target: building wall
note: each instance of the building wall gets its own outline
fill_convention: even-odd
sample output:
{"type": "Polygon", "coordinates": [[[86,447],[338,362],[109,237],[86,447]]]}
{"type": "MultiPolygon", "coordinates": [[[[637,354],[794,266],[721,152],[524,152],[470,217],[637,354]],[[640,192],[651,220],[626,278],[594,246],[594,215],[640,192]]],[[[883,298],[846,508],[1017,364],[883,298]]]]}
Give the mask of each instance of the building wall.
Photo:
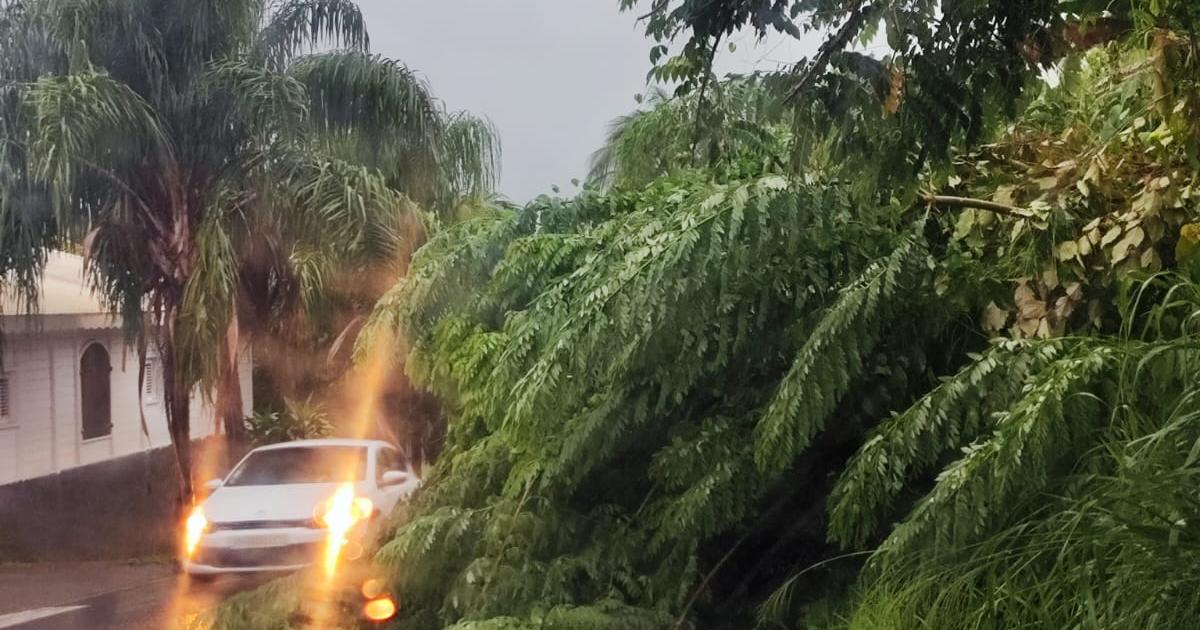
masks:
{"type": "MultiPolygon", "coordinates": [[[[133,558],[174,553],[178,538],[181,499],[173,448],[163,447],[0,486],[0,562],[72,561],[133,558]]],[[[226,473],[223,440],[206,440],[193,443],[193,451],[197,457],[220,465],[215,474],[226,473]]],[[[232,456],[240,456],[244,452],[239,448],[232,456]]]]}
{"type": "MultiPolygon", "coordinates": [[[[140,452],[170,444],[162,396],[162,369],[156,357],[149,357],[151,365],[150,386],[143,393],[141,404],[145,417],[147,431],[143,431],[139,414],[138,379],[138,357],[136,348],[126,346],[120,330],[105,328],[93,330],[72,329],[5,335],[3,370],[9,381],[9,417],[0,418],[0,484],[32,478],[140,452]],[[82,440],[79,361],[85,348],[92,343],[100,343],[108,350],[112,371],[110,377],[112,413],[112,429],[110,435],[88,440],[82,440]]],[[[199,439],[216,433],[215,419],[211,407],[197,395],[192,400],[192,438],[199,439]]],[[[242,393],[246,414],[252,409],[251,364],[248,351],[241,359],[242,393]]]]}

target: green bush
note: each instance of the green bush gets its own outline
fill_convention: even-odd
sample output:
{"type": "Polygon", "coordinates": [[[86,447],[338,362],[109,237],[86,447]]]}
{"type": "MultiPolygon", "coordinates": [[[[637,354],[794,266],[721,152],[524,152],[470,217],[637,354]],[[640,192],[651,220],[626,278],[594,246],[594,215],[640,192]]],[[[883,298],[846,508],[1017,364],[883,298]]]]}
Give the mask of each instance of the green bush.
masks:
{"type": "Polygon", "coordinates": [[[286,400],[284,411],[258,411],[244,420],[246,432],[251,442],[256,446],[296,440],[325,438],[333,434],[333,429],[324,406],[309,399],[304,401],[286,400]]]}

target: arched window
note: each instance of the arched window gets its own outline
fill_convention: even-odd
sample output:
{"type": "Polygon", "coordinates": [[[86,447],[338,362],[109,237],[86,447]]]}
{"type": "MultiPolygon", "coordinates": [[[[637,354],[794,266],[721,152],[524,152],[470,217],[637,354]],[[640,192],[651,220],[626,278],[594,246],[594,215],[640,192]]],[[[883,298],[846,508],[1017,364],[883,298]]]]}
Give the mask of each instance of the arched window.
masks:
{"type": "Polygon", "coordinates": [[[82,355],[80,363],[81,411],[82,423],[82,438],[86,440],[110,435],[112,427],[111,418],[111,390],[110,386],[111,368],[108,351],[99,342],[88,345],[82,355]]]}

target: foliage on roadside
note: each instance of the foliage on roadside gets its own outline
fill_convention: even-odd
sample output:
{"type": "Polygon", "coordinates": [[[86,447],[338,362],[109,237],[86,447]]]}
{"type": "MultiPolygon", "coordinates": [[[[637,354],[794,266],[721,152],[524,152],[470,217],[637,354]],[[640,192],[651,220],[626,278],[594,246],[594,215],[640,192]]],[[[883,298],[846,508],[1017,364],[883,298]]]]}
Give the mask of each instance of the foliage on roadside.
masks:
{"type": "MultiPolygon", "coordinates": [[[[764,540],[772,534],[749,526],[775,502],[794,498],[778,488],[836,410],[852,426],[907,392],[906,368],[922,369],[924,351],[907,340],[926,342],[940,316],[885,331],[882,324],[901,308],[924,309],[918,288],[928,258],[921,233],[908,226],[897,235],[886,209],[872,219],[852,207],[838,186],[804,185],[770,173],[747,175],[760,161],[750,160],[733,169],[740,178],[714,181],[711,171],[685,171],[636,189],[501,209],[446,230],[419,253],[410,276],[381,303],[374,325],[401,329],[413,344],[408,371],[439,394],[454,410],[449,450],[436,468],[416,514],[378,554],[396,573],[406,627],[524,627],[543,623],[555,627],[661,627],[691,607],[716,539],[729,531],[764,540]],[[838,404],[852,390],[860,404],[838,404]]],[[[827,480],[814,473],[806,492],[820,494],[827,480]]],[[[763,558],[750,555],[737,561],[749,571],[763,558]]],[[[808,466],[818,471],[829,464],[818,452],[808,466]]],[[[768,530],[787,520],[776,510],[768,530]]]]}
{"type": "Polygon", "coordinates": [[[198,613],[187,619],[177,620],[179,630],[209,630],[227,628],[240,628],[258,630],[291,630],[297,626],[295,612],[301,605],[302,573],[300,577],[289,577],[272,582],[255,590],[236,594],[218,607],[198,613]]]}
{"type": "MultiPolygon", "coordinates": [[[[408,601],[404,627],[660,627],[701,622],[706,628],[827,618],[831,627],[910,627],[940,604],[945,574],[1006,581],[1015,597],[1047,596],[1046,606],[996,609],[993,589],[963,577],[943,613],[922,627],[957,627],[956,619],[976,619],[984,628],[1033,623],[1159,621],[1182,628],[1196,619],[1186,602],[1160,610],[1119,590],[1174,561],[1135,553],[1122,528],[1141,522],[1148,540],[1187,546],[1188,506],[1169,494],[1160,503],[1125,509],[1113,494],[1132,470],[1187,470],[1192,396],[1186,382],[1195,362],[1196,286],[1179,251],[1196,216],[1186,128],[1173,141],[1160,141],[1172,122],[1140,107],[1155,90],[1152,74],[1113,81],[1154,53],[1114,46],[1092,54],[1055,89],[1045,88],[1023,117],[924,177],[931,205],[863,205],[860,190],[811,170],[804,182],[771,174],[772,165],[734,148],[715,169],[658,171],[653,162],[624,162],[649,174],[646,185],[504,209],[444,233],[417,257],[413,275],[382,303],[374,324],[402,331],[412,343],[407,369],[453,407],[450,445],[414,515],[379,552],[408,601]],[[1125,541],[1103,570],[1051,587],[1035,570],[1054,559],[1044,549],[1082,514],[1111,515],[1070,543],[1072,567],[1092,566],[1095,540],[1125,541]],[[855,562],[822,542],[827,530],[838,544],[878,546],[844,605],[812,604],[849,588],[855,562]],[[1071,600],[1072,588],[1109,606],[1100,612],[1071,600]],[[1141,448],[1159,435],[1170,435],[1176,450],[1141,448]],[[1154,526],[1156,504],[1183,524],[1154,526]],[[1010,554],[1029,556],[1028,568],[993,559],[1010,554]]],[[[681,144],[655,143],[666,151],[687,145],[687,125],[674,124],[681,144]]]]}
{"type": "MultiPolygon", "coordinates": [[[[1169,311],[1192,318],[1189,331],[1155,330],[1145,339],[1074,339],[1058,342],[1056,357],[1020,381],[1024,389],[1008,402],[1009,390],[985,390],[988,380],[972,384],[964,373],[951,382],[962,386],[928,398],[928,414],[908,412],[885,424],[855,459],[834,495],[833,534],[848,535],[845,525],[871,520],[892,497],[888,490],[934,461],[946,461],[951,448],[961,447],[964,453],[943,468],[934,487],[885,539],[865,572],[843,620],[829,626],[854,628],[1043,627],[1059,626],[1189,628],[1197,624],[1196,565],[1200,547],[1193,528],[1200,511],[1196,495],[1200,407],[1194,375],[1200,367],[1200,331],[1195,320],[1200,310],[1200,286],[1159,275],[1151,283],[1179,290],[1147,314],[1152,318],[1169,311]],[[947,406],[955,389],[985,408],[1006,410],[984,418],[984,426],[962,427],[957,439],[942,439],[940,454],[928,448],[958,427],[947,406]]],[[[767,618],[788,618],[785,593],[763,608],[767,618]]],[[[1033,341],[1031,347],[1045,353],[1054,342],[1033,341]]]]}
{"type": "MultiPolygon", "coordinates": [[[[854,102],[819,100],[853,85],[845,64],[861,60],[838,47],[793,119],[742,106],[760,95],[787,98],[786,83],[706,85],[705,51],[730,23],[776,26],[791,6],[816,25],[843,25],[865,2],[654,2],[649,25],[667,40],[691,28],[701,43],[659,67],[694,80],[681,94],[619,123],[598,160],[596,186],[569,200],[543,198],[523,208],[500,206],[445,230],[418,252],[410,275],[383,298],[360,343],[369,349],[374,334],[401,334],[408,373],[444,400],[450,419],[448,446],[419,497],[375,559],[389,570],[403,604],[395,628],[827,627],[831,628],[1196,627],[1197,486],[1200,403],[1193,380],[1200,361],[1200,277],[1196,277],[1196,55],[1186,2],[1132,3],[1109,17],[1127,22],[1097,50],[1068,56],[1053,87],[1035,80],[1038,66],[1067,52],[1029,59],[1022,32],[1057,41],[1070,26],[1053,2],[949,2],[961,12],[933,21],[936,2],[871,3],[888,29],[935,24],[956,37],[922,45],[943,32],[899,32],[908,53],[903,91],[862,91],[854,102]],[[777,140],[744,145],[733,132],[743,119],[777,140]],[[688,108],[716,107],[721,126],[697,128],[688,108]],[[824,124],[823,106],[846,116],[849,126],[824,124]],[[882,147],[911,149],[898,163],[882,147]],[[1149,20],[1147,3],[1168,12],[1149,20]],[[986,25],[988,37],[963,42],[986,25]]],[[[1099,17],[1094,3],[1072,2],[1070,17],[1099,17]]]]}

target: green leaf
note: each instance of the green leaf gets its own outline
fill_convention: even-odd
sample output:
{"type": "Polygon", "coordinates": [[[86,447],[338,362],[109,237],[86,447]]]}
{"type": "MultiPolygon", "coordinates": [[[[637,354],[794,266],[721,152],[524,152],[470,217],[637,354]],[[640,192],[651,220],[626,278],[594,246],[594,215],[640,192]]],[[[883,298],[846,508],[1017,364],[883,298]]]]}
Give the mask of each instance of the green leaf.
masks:
{"type": "Polygon", "coordinates": [[[1105,233],[1101,239],[1100,243],[1101,247],[1106,247],[1115,242],[1120,237],[1123,232],[1123,227],[1119,226],[1114,226],[1107,231],[1105,233]]]}
{"type": "Polygon", "coordinates": [[[1065,241],[1060,243],[1057,249],[1057,256],[1058,260],[1063,262],[1071,260],[1079,256],[1081,254],[1077,241],[1065,241]]]}

